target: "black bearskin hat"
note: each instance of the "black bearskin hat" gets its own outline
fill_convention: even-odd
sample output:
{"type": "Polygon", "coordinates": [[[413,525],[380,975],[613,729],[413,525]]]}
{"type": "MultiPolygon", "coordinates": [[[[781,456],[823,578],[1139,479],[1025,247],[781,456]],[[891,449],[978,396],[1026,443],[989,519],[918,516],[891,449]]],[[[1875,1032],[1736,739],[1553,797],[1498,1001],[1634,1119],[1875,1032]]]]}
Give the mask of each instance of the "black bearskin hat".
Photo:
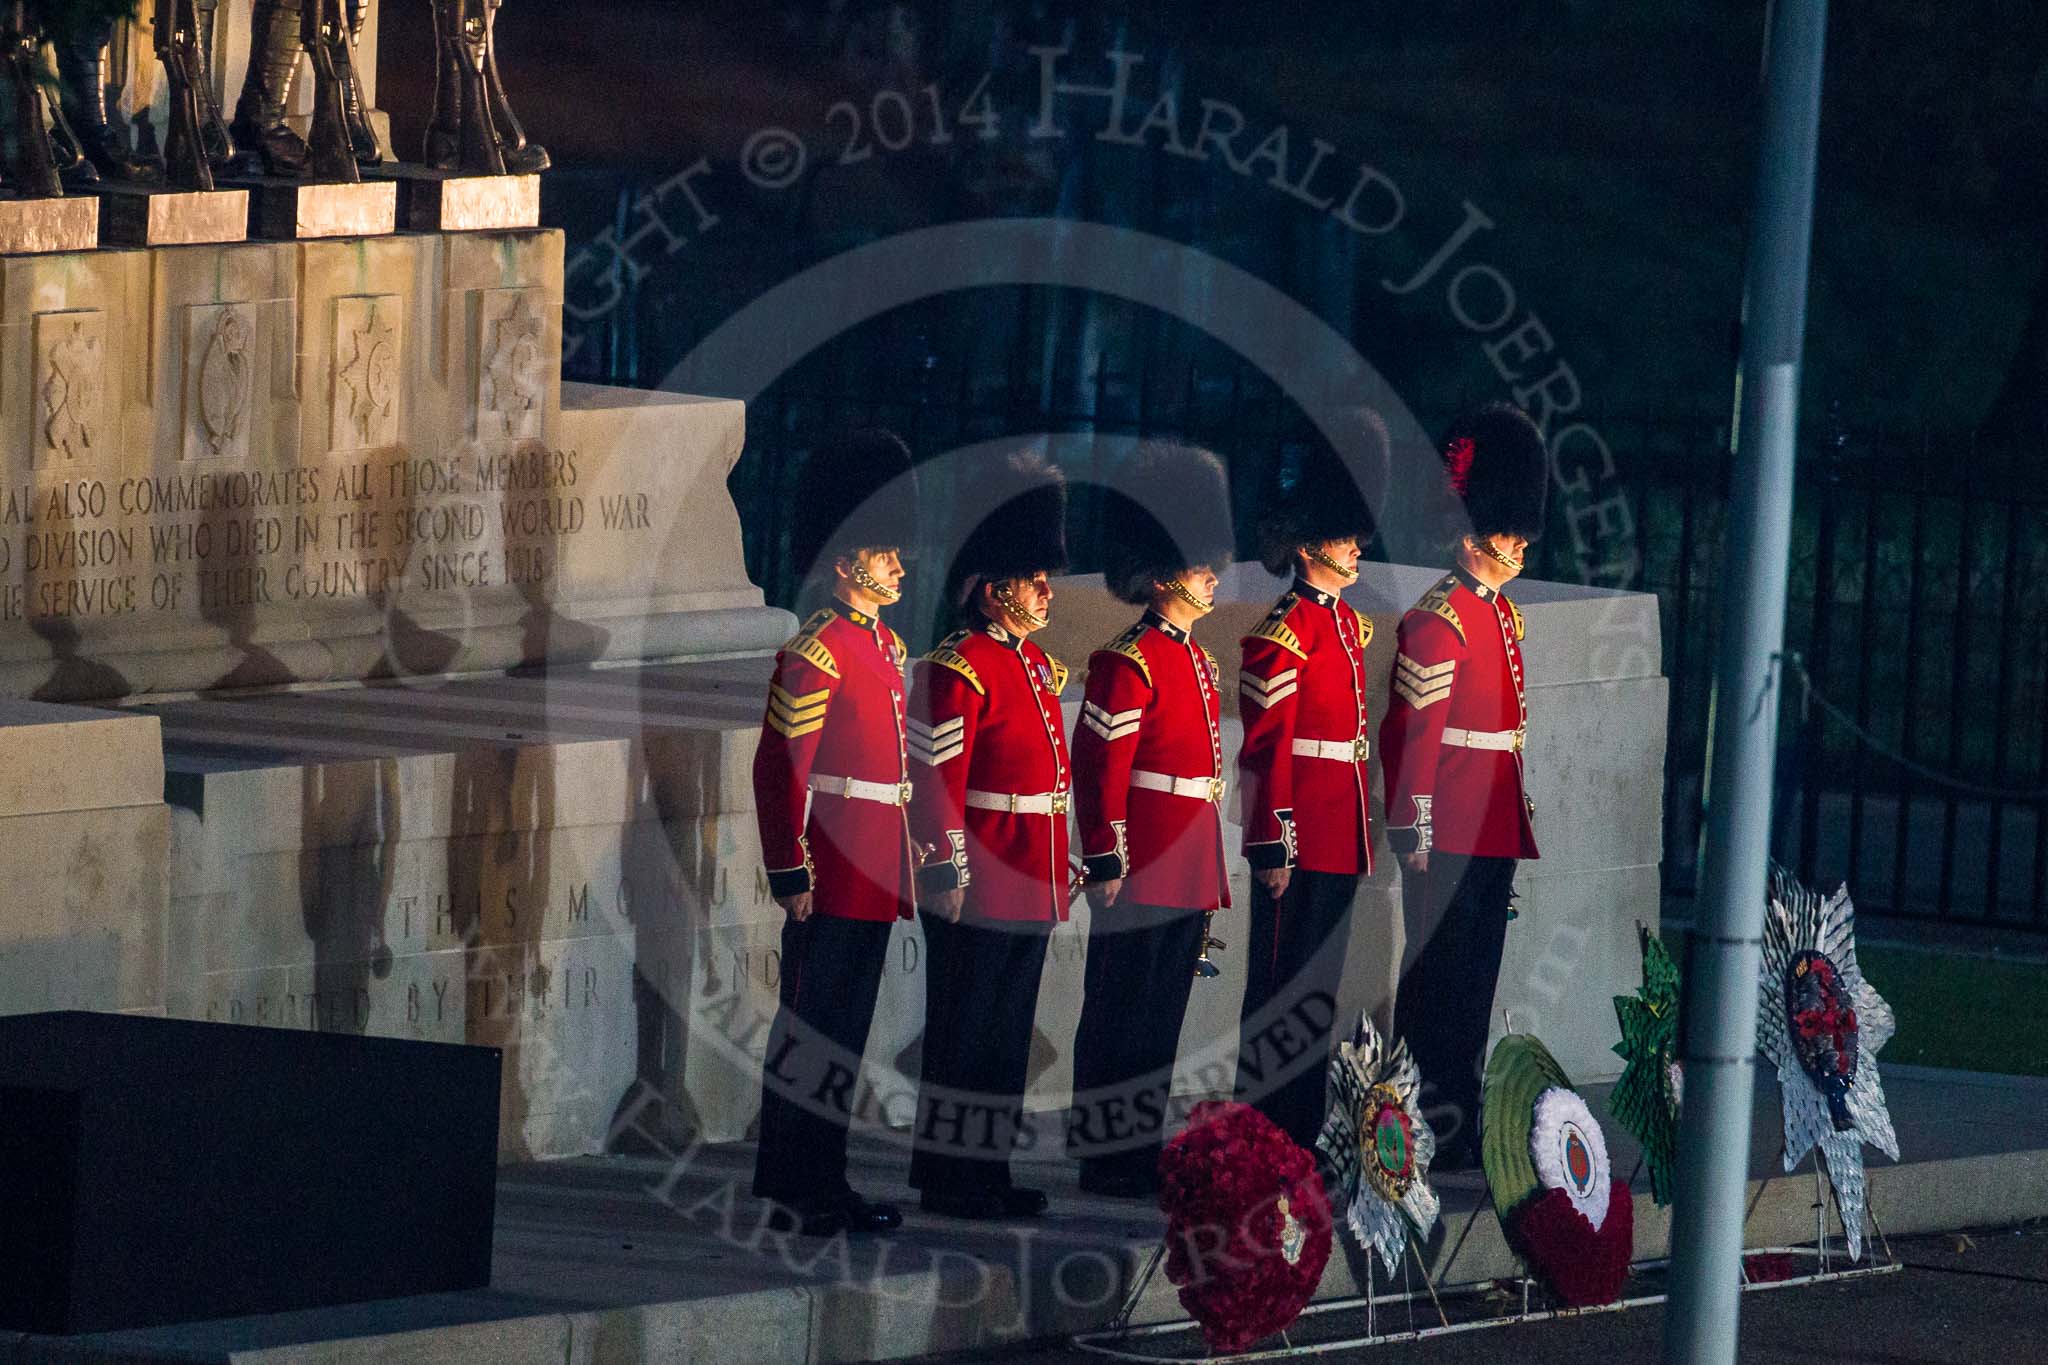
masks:
{"type": "Polygon", "coordinates": [[[1220,569],[1231,561],[1234,551],[1229,492],[1224,467],[1216,455],[1201,449],[1161,443],[1145,443],[1117,472],[1104,500],[1104,575],[1107,588],[1118,599],[1137,605],[1151,602],[1154,582],[1175,579],[1196,565],[1220,569]]]}
{"type": "Polygon", "coordinates": [[[1257,527],[1259,559],[1270,573],[1285,577],[1296,572],[1295,550],[1355,536],[1363,548],[1373,537],[1376,523],[1371,507],[1384,497],[1390,462],[1388,431],[1382,418],[1368,408],[1357,412],[1355,448],[1344,453],[1318,446],[1302,451],[1297,458],[1283,459],[1257,527]]]}
{"type": "Polygon", "coordinates": [[[798,482],[792,545],[795,565],[802,574],[815,571],[834,557],[865,548],[909,548],[917,538],[918,493],[910,451],[892,432],[876,429],[837,434],[815,446],[798,482]]]}
{"type": "Polygon", "coordinates": [[[1462,416],[1448,430],[1441,453],[1450,487],[1463,501],[1473,535],[1483,538],[1497,534],[1519,535],[1533,541],[1539,538],[1545,525],[1549,470],[1547,446],[1537,425],[1522,409],[1505,402],[1495,402],[1462,416]]]}
{"type": "Polygon", "coordinates": [[[1059,573],[1067,567],[1065,527],[1067,489],[1063,473],[1034,450],[1011,453],[987,470],[977,469],[961,481],[955,502],[956,524],[968,528],[952,565],[948,598],[958,607],[980,582],[1027,577],[1041,571],[1059,573]]]}

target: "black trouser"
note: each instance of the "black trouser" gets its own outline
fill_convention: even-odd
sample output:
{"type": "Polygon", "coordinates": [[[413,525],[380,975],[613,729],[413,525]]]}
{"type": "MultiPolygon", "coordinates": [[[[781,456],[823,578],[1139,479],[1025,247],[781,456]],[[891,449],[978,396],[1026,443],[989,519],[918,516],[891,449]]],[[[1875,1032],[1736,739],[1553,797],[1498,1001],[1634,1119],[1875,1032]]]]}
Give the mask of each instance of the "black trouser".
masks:
{"type": "Polygon", "coordinates": [[[1074,1104],[1068,1116],[1068,1153],[1102,1174],[1153,1177],[1162,1145],[1177,1049],[1204,928],[1202,911],[1184,908],[1150,906],[1121,901],[1092,915],[1084,979],[1084,996],[1074,1044],[1074,1104]]]}
{"type": "Polygon", "coordinates": [[[917,1124],[909,1184],[925,1192],[962,1193],[1003,1190],[1011,1185],[1010,1156],[1024,1127],[1023,1100],[1038,996],[1050,925],[1044,922],[960,921],[921,912],[925,946],[926,1008],[917,1124]]]}
{"type": "Polygon", "coordinates": [[[857,1101],[861,1062],[868,1038],[892,926],[890,922],[847,919],[814,913],[807,921],[784,920],[781,943],[780,1006],[771,1029],[764,1061],[763,1094],[754,1193],[792,1205],[840,1200],[849,1192],[846,1177],[847,1127],[857,1101]]]}
{"type": "Polygon", "coordinates": [[[1476,1142],[1481,1098],[1480,1073],[1502,959],[1516,859],[1442,853],[1431,852],[1427,873],[1403,875],[1404,919],[1409,942],[1424,945],[1398,984],[1394,1036],[1405,1039],[1423,1078],[1426,1117],[1441,1144],[1476,1142]]]}
{"type": "Polygon", "coordinates": [[[1357,891],[1358,874],[1318,872],[1295,868],[1285,893],[1277,901],[1254,877],[1246,965],[1247,982],[1241,1013],[1236,1098],[1258,1108],[1300,1145],[1311,1150],[1324,1121],[1327,1066],[1350,929],[1349,912],[1357,891]]]}

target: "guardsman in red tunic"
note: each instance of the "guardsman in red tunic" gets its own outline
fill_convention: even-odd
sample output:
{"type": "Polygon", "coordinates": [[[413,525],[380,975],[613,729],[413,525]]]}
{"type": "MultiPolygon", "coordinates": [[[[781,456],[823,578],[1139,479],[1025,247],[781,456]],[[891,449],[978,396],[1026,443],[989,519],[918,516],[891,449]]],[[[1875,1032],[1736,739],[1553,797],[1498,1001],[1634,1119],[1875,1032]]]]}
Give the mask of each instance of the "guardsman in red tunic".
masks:
{"type": "Polygon", "coordinates": [[[1427,1113],[1440,1138],[1436,1165],[1447,1170],[1478,1164],[1479,1077],[1504,945],[1517,860],[1538,857],[1521,759],[1528,716],[1521,647],[1523,618],[1501,589],[1521,571],[1528,544],[1542,532],[1548,471],[1546,444],[1534,423],[1513,405],[1493,404],[1461,419],[1449,432],[1442,452],[1451,488],[1461,498],[1469,523],[1455,550],[1456,567],[1407,613],[1400,624],[1389,711],[1381,730],[1389,841],[1402,860],[1404,914],[1410,948],[1422,945],[1397,989],[1396,1022],[1435,1097],[1427,1113]]]}
{"type": "Polygon", "coordinates": [[[1216,660],[1190,637],[1191,625],[1213,608],[1217,574],[1232,555],[1227,492],[1221,462],[1205,451],[1157,445],[1140,448],[1107,496],[1112,540],[1104,548],[1106,587],[1121,600],[1148,608],[1136,624],[1091,656],[1074,747],[1076,805],[1091,918],[1081,1013],[1075,1040],[1073,1105],[1069,1113],[1068,1148],[1081,1161],[1081,1188],[1114,1197],[1148,1197],[1157,1189],[1157,1167],[1181,1027],[1205,942],[1207,916],[1229,904],[1222,832],[1226,780],[1216,660]]]}
{"type": "Polygon", "coordinates": [[[1243,638],[1239,693],[1243,740],[1239,755],[1244,852],[1253,874],[1246,987],[1241,1013],[1237,1096],[1255,1105],[1303,1147],[1312,1149],[1325,1119],[1324,1093],[1331,1033],[1350,931],[1350,911],[1361,877],[1371,871],[1365,654],[1373,626],[1338,595],[1357,578],[1361,543],[1370,541],[1372,518],[1353,475],[1339,457],[1327,453],[1304,460],[1261,520],[1258,539],[1266,569],[1295,580],[1258,627],[1243,638]]]}
{"type": "Polygon", "coordinates": [[[1048,624],[1052,574],[1065,567],[1065,485],[1057,469],[1024,453],[963,486],[961,524],[972,527],[953,562],[947,596],[962,624],[917,664],[909,737],[916,783],[910,823],[924,863],[917,874],[920,916],[926,947],[926,1026],[911,1181],[927,1211],[971,1220],[1036,1215],[1048,1205],[1044,1192],[1012,1182],[1009,1155],[1026,1135],[1023,1102],[1039,989],[1050,931],[1067,916],[1073,888],[1069,865],[1069,809],[1073,780],[1059,698],[1068,670],[1028,637],[1048,624]]]}
{"type": "Polygon", "coordinates": [[[912,913],[914,866],[907,811],[910,797],[904,642],[877,615],[901,594],[901,547],[914,540],[916,493],[909,452],[893,434],[864,431],[815,450],[805,471],[794,541],[798,561],[831,581],[833,597],[778,653],[752,775],[769,892],[787,914],[781,935],[780,1004],[766,1050],[755,1194],[776,1203],[771,1225],[813,1236],[887,1231],[901,1224],[896,1208],[863,1200],[846,1182],[847,1131],[893,924],[912,913]]]}

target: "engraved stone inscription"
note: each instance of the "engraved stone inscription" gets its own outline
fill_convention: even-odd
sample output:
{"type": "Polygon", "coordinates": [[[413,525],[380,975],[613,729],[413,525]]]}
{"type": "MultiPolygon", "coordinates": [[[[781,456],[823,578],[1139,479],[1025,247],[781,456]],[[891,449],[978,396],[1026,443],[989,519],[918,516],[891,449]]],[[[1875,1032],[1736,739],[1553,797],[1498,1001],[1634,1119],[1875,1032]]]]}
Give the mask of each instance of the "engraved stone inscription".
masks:
{"type": "Polygon", "coordinates": [[[38,468],[96,453],[106,435],[104,411],[106,356],[105,314],[97,309],[37,314],[33,326],[34,367],[35,461],[38,468]]]}
{"type": "Polygon", "coordinates": [[[340,298],[336,300],[332,371],[333,383],[330,449],[337,452],[382,448],[397,444],[399,433],[398,398],[401,380],[402,300],[397,294],[340,298]]]}
{"type": "Polygon", "coordinates": [[[257,311],[252,303],[193,306],[186,311],[182,457],[187,461],[205,459],[242,460],[248,458],[254,394],[257,311]]]}

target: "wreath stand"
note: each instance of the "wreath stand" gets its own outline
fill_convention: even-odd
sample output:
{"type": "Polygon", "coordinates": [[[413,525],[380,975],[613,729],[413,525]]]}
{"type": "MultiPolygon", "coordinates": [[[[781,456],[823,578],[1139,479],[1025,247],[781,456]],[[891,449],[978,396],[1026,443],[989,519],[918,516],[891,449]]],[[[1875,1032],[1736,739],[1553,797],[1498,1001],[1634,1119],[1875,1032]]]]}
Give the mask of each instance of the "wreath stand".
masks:
{"type": "MultiPolygon", "coordinates": [[[[1118,1313],[1106,1328],[1070,1337],[1074,1349],[1107,1358],[1156,1365],[1223,1365],[1302,1358],[1520,1324],[1622,1311],[1667,1302],[1668,1293],[1659,1292],[1581,1308],[1534,1306],[1531,1298],[1540,1289],[1529,1276],[1438,1285],[1430,1277],[1412,1238],[1402,1265],[1402,1290],[1376,1293],[1377,1262],[1371,1248],[1366,1248],[1366,1293],[1311,1303],[1300,1318],[1363,1309],[1367,1315],[1365,1335],[1296,1346],[1282,1331],[1279,1346],[1226,1355],[1163,1355],[1129,1349],[1144,1339],[1200,1330],[1192,1319],[1179,1319],[1133,1328],[1129,1322],[1166,1253],[1164,1239],[1153,1250],[1118,1313]],[[1520,1291],[1520,1310],[1452,1323],[1443,1309],[1443,1299],[1483,1298],[1504,1289],[1520,1291]],[[1380,1306],[1406,1305],[1406,1326],[1380,1329],[1380,1306]],[[1436,1308],[1437,1324],[1418,1325],[1414,1308],[1425,1298],[1436,1308]],[[1408,1270],[1411,1259],[1422,1272],[1423,1291],[1413,1289],[1408,1270]]],[[[1837,1252],[1827,1224],[1830,1207],[1840,1223],[1841,1207],[1816,1149],[1813,1155],[1815,1242],[1812,1246],[1758,1246],[1743,1250],[1741,1292],[1758,1292],[1900,1272],[1905,1267],[1894,1256],[1880,1224],[1866,1202],[1865,1214],[1884,1256],[1864,1264],[1846,1263],[1846,1252],[1837,1252]],[[1809,1273],[1771,1280],[1750,1279],[1749,1257],[1771,1255],[1810,1261],[1817,1267],[1809,1273]]],[[[1479,1215],[1492,1212],[1491,1197],[1483,1197],[1470,1213],[1457,1244],[1460,1248],[1479,1215]]],[[[1650,1258],[1630,1263],[1631,1274],[1669,1269],[1669,1258],[1650,1258]]]]}

